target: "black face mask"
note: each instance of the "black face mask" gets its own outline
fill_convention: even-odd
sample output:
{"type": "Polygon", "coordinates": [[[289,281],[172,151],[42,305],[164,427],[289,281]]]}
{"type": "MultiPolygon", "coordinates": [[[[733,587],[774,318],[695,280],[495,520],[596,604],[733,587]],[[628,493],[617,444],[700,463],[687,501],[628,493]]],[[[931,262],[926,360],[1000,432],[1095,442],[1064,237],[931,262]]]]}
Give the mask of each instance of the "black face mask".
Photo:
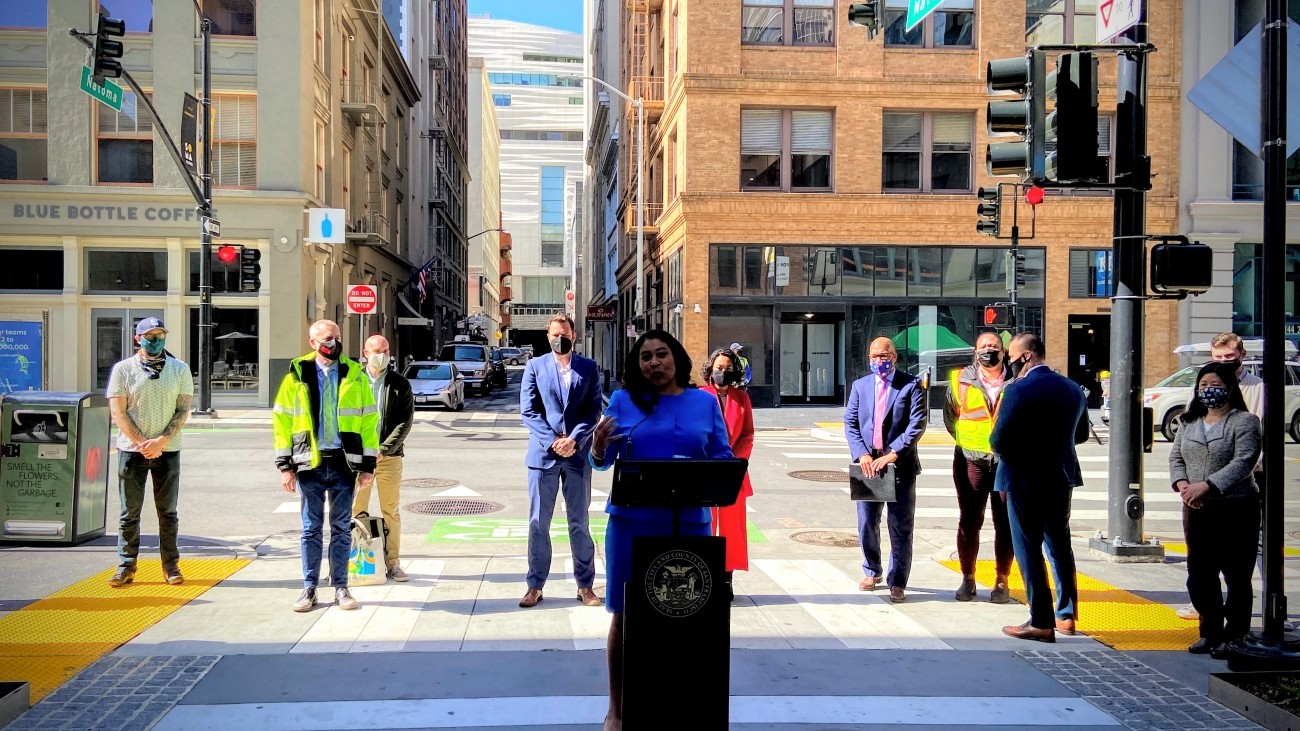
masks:
{"type": "Polygon", "coordinates": [[[1018,377],[1026,364],[1028,359],[1026,356],[1008,363],[1011,375],[1013,378],[1018,377]]]}
{"type": "Polygon", "coordinates": [[[735,381],[732,373],[728,371],[712,371],[710,374],[710,379],[715,386],[726,386],[730,385],[735,381]]]}
{"type": "Polygon", "coordinates": [[[322,357],[330,361],[337,361],[341,355],[343,350],[341,340],[337,339],[329,339],[318,344],[317,353],[322,357]]]}
{"type": "Polygon", "coordinates": [[[549,338],[550,347],[553,353],[560,355],[564,355],[571,352],[573,345],[573,339],[563,336],[549,338]]]}
{"type": "Polygon", "coordinates": [[[1235,359],[1228,361],[1219,361],[1224,365],[1229,367],[1235,372],[1239,370],[1242,364],[1240,359],[1235,359]]]}
{"type": "Polygon", "coordinates": [[[977,357],[978,361],[982,366],[991,367],[998,365],[1001,359],[1001,352],[998,350],[985,349],[978,352],[977,357]]]}

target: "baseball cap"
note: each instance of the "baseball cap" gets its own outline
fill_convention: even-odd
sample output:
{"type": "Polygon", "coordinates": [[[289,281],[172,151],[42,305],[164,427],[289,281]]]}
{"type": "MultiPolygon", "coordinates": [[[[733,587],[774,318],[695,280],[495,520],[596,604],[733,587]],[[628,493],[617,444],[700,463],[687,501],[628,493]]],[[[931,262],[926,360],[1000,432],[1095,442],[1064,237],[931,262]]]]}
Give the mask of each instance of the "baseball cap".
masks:
{"type": "Polygon", "coordinates": [[[743,348],[744,346],[738,342],[734,342],[729,345],[729,350],[738,350],[743,348]]]}
{"type": "Polygon", "coordinates": [[[148,317],[143,319],[137,324],[135,332],[136,336],[143,336],[151,330],[160,329],[166,334],[167,330],[160,319],[156,317],[148,317]]]}

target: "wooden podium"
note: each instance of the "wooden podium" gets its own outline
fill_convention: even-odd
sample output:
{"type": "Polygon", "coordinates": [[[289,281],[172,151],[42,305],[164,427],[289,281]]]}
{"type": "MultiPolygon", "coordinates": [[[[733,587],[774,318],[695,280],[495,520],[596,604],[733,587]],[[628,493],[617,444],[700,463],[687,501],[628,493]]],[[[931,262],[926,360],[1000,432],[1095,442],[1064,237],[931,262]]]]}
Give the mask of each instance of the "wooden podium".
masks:
{"type": "Polygon", "coordinates": [[[680,536],[680,516],[683,509],[734,505],[749,463],[742,459],[667,459],[616,462],[610,500],[614,506],[670,508],[673,512],[672,535],[636,537],[633,542],[632,571],[625,587],[609,587],[609,591],[624,590],[624,673],[622,706],[625,730],[658,729],[680,724],[693,729],[728,729],[729,716],[730,601],[725,590],[725,539],[717,536],[680,536]]]}

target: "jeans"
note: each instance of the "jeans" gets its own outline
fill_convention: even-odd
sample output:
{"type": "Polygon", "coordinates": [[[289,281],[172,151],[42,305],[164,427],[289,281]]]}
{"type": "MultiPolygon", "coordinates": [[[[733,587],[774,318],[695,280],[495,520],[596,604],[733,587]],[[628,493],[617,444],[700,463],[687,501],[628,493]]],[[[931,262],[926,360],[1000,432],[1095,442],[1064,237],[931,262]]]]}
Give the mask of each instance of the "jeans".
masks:
{"type": "Polygon", "coordinates": [[[1069,524],[1071,509],[1072,489],[1064,487],[1044,487],[1040,490],[1007,493],[1007,504],[1015,556],[1020,568],[1030,607],[1030,625],[1039,629],[1055,629],[1055,619],[1077,619],[1077,587],[1076,566],[1070,536],[1069,524]],[[1043,559],[1045,547],[1057,590],[1055,611],[1043,559]]]}
{"type": "Polygon", "coordinates": [[[152,476],[153,494],[159,525],[159,551],[163,566],[175,566],[179,559],[177,544],[179,527],[177,508],[179,494],[180,456],[179,451],[165,452],[155,459],[149,459],[137,452],[120,451],[118,468],[120,507],[118,546],[120,566],[134,568],[137,562],[140,539],[139,523],[144,500],[146,477],[152,476]]]}
{"type": "Polygon", "coordinates": [[[864,559],[863,568],[866,576],[881,577],[882,565],[880,543],[880,518],[887,504],[888,516],[887,522],[890,539],[890,565],[886,579],[889,587],[906,588],[912,561],[916,476],[896,473],[896,501],[891,503],[857,501],[858,531],[864,559]]]}
{"type": "Polygon", "coordinates": [[[550,526],[558,493],[562,482],[568,522],[570,545],[573,557],[575,578],[578,588],[592,588],[594,581],[594,543],[589,530],[590,484],[591,468],[585,457],[576,455],[572,458],[557,460],[552,468],[528,468],[529,510],[528,563],[527,586],[531,589],[542,589],[548,577],[552,558],[550,526]]]}
{"type": "Polygon", "coordinates": [[[325,506],[328,496],[329,506],[330,544],[329,548],[330,582],[335,588],[347,586],[348,561],[351,545],[351,526],[355,476],[342,453],[330,456],[322,455],[321,463],[317,468],[298,472],[298,486],[301,493],[301,514],[303,526],[301,540],[302,562],[305,588],[312,589],[318,587],[323,544],[322,534],[325,506]]]}
{"type": "Polygon", "coordinates": [[[1258,494],[1245,497],[1207,500],[1202,508],[1193,509],[1183,506],[1183,522],[1187,551],[1187,589],[1193,605],[1200,615],[1199,636],[1213,642],[1228,641],[1245,636],[1251,628],[1253,602],[1252,571],[1260,511],[1258,494]],[[1225,602],[1220,582],[1220,574],[1228,590],[1225,602]]]}
{"type": "Polygon", "coordinates": [[[989,469],[967,459],[960,447],[956,449],[953,466],[953,475],[959,503],[959,523],[956,542],[961,570],[964,576],[974,575],[979,552],[980,535],[984,522],[986,504],[991,504],[994,530],[994,546],[996,574],[1000,578],[1009,574],[1014,557],[1005,494],[993,491],[996,467],[989,469]]]}

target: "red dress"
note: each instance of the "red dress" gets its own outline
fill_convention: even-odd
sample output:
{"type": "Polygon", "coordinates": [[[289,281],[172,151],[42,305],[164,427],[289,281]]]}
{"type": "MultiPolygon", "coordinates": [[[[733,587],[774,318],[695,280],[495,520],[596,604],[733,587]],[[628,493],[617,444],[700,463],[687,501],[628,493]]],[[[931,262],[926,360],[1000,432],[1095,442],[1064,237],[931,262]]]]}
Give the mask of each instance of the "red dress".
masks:
{"type": "MultiPolygon", "coordinates": [[[[747,472],[740,494],[735,505],[711,509],[713,533],[726,538],[726,571],[748,570],[748,556],[746,498],[754,493],[747,472]]],[[[746,392],[733,386],[727,389],[723,413],[733,453],[736,458],[750,459],[752,453],[754,434],[752,404],[746,392]]],[[[717,398],[718,391],[709,383],[700,388],[712,394],[717,398]]]]}

